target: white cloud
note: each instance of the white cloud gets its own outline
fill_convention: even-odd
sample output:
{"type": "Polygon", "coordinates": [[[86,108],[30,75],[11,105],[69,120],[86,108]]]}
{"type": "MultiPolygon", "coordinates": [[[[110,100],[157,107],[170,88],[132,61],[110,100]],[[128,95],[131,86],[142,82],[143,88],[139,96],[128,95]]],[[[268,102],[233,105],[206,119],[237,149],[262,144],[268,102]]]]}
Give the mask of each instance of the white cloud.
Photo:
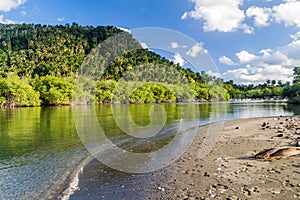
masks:
{"type": "Polygon", "coordinates": [[[186,12],[182,15],[181,19],[186,19],[188,16],[189,15],[188,12],[186,12]]]}
{"type": "Polygon", "coordinates": [[[15,8],[16,8],[21,5],[25,3],[26,0],[1,0],[0,3],[0,11],[8,12],[9,11],[15,8]]]}
{"type": "Polygon", "coordinates": [[[148,45],[146,43],[142,42],[140,42],[141,47],[144,49],[148,49],[148,45]]]}
{"type": "Polygon", "coordinates": [[[2,15],[0,15],[0,23],[3,24],[15,24],[15,21],[8,19],[4,19],[4,16],[2,15]]]}
{"type": "Polygon", "coordinates": [[[171,42],[171,48],[174,49],[185,48],[189,47],[185,45],[180,45],[176,42],[171,42]]]}
{"type": "Polygon", "coordinates": [[[300,31],[294,34],[291,34],[290,37],[291,39],[296,40],[300,39],[300,31]]]}
{"type": "Polygon", "coordinates": [[[23,10],[20,12],[23,17],[26,16],[27,12],[24,10],[23,10]]]}
{"type": "Polygon", "coordinates": [[[238,58],[240,62],[240,63],[245,64],[245,63],[249,63],[255,59],[256,57],[255,55],[248,52],[244,50],[238,53],[236,53],[236,55],[238,58]]]}
{"type": "Polygon", "coordinates": [[[289,59],[294,59],[289,62],[297,61],[299,61],[294,64],[298,66],[300,65],[300,54],[299,56],[300,48],[300,40],[295,40],[297,41],[294,41],[287,45],[279,48],[279,50],[282,54],[286,55],[289,59]]]}
{"type": "Polygon", "coordinates": [[[199,53],[204,54],[208,53],[208,52],[207,50],[203,48],[203,44],[198,44],[194,45],[191,49],[186,52],[186,55],[196,58],[199,53]]]}
{"type": "Polygon", "coordinates": [[[258,84],[265,83],[267,79],[272,80],[280,80],[284,82],[289,82],[293,81],[291,76],[293,72],[293,68],[287,68],[283,66],[279,65],[273,65],[269,66],[249,66],[244,68],[240,68],[232,70],[228,70],[220,76],[226,80],[233,80],[238,83],[241,84],[258,84]]]}
{"type": "Polygon", "coordinates": [[[217,72],[211,71],[213,70],[209,70],[205,73],[208,74],[210,76],[218,78],[222,77],[221,76],[221,74],[217,72]]]}
{"type": "Polygon", "coordinates": [[[251,7],[247,9],[246,14],[248,18],[254,17],[254,25],[258,27],[262,27],[267,26],[269,25],[269,21],[272,13],[272,9],[268,8],[263,8],[252,6],[251,7]]]}
{"type": "Polygon", "coordinates": [[[64,21],[65,18],[63,17],[59,18],[57,18],[57,21],[61,22],[64,21]]]}
{"type": "Polygon", "coordinates": [[[255,33],[254,32],[254,28],[253,27],[246,25],[248,24],[243,24],[241,27],[242,30],[243,28],[244,33],[249,34],[255,33]]]}
{"type": "Polygon", "coordinates": [[[126,28],[120,27],[116,27],[119,29],[126,32],[131,33],[131,30],[130,30],[126,28]]]}
{"type": "MultiPolygon", "coordinates": [[[[292,81],[293,77],[293,68],[300,65],[300,54],[299,56],[300,48],[300,40],[296,40],[284,46],[279,47],[275,50],[269,49],[263,49],[259,51],[259,54],[255,55],[248,52],[244,50],[236,54],[239,59],[239,65],[245,65],[245,67],[241,67],[237,69],[227,71],[220,76],[226,80],[234,80],[238,83],[247,84],[255,83],[254,84],[264,83],[267,79],[274,80],[282,80],[283,82],[292,81]]],[[[230,60],[230,58],[226,59],[223,58],[223,61],[230,60]]]]}
{"type": "Polygon", "coordinates": [[[273,52],[273,50],[272,49],[264,49],[260,51],[260,54],[263,54],[263,56],[268,56],[272,54],[269,54],[273,52]]]}
{"type": "Polygon", "coordinates": [[[171,44],[171,48],[175,49],[178,48],[179,48],[179,44],[176,42],[172,42],[171,44]]]}
{"type": "Polygon", "coordinates": [[[245,18],[244,11],[238,7],[244,2],[241,0],[220,0],[216,1],[208,0],[189,0],[195,4],[194,10],[187,12],[183,13],[182,19],[185,19],[189,17],[196,19],[202,19],[204,22],[203,27],[204,31],[214,31],[227,32],[231,32],[235,31],[239,29],[244,29],[246,33],[250,31],[243,28],[243,22],[245,18]]]}
{"type": "MultiPolygon", "coordinates": [[[[182,15],[181,19],[193,18],[194,19],[203,21],[203,30],[208,32],[212,31],[227,32],[234,32],[238,30],[243,30],[247,34],[251,34],[255,32],[253,27],[266,27],[273,23],[282,23],[286,26],[295,26],[300,30],[300,17],[299,13],[300,7],[300,0],[282,0],[282,3],[279,3],[271,7],[258,7],[254,5],[244,9],[242,9],[243,4],[243,0],[220,0],[216,1],[208,0],[188,0],[194,4],[194,9],[188,12],[186,12],[182,15]],[[246,24],[246,22],[246,18],[253,18],[253,23],[248,20],[246,24]]],[[[272,0],[265,0],[266,2],[270,2],[272,0]]]]}
{"type": "Polygon", "coordinates": [[[223,64],[231,66],[235,65],[237,64],[233,62],[232,59],[229,58],[225,56],[223,56],[219,58],[219,62],[223,64]]]}
{"type": "Polygon", "coordinates": [[[258,57],[257,61],[259,61],[258,64],[265,65],[289,65],[289,58],[281,52],[277,51],[270,54],[265,54],[261,57],[258,57]]]}
{"type": "Polygon", "coordinates": [[[292,26],[296,25],[299,29],[300,27],[300,17],[299,13],[300,7],[300,1],[292,0],[286,0],[286,2],[284,3],[273,7],[273,16],[275,20],[279,23],[282,22],[287,26],[292,26]]]}
{"type": "Polygon", "coordinates": [[[173,62],[176,64],[180,64],[178,65],[183,66],[185,63],[185,61],[179,53],[176,53],[173,57],[173,62]]]}

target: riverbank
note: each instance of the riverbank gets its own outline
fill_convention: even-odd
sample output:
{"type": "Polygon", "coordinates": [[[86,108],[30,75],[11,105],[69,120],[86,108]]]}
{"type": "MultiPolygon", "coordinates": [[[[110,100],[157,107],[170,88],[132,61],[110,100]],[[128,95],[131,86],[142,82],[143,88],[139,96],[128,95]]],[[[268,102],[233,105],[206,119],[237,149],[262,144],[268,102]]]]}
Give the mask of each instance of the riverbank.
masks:
{"type": "Polygon", "coordinates": [[[199,131],[198,135],[194,142],[185,154],[179,159],[164,169],[151,173],[139,175],[132,175],[112,170],[103,166],[96,161],[91,162],[84,170],[83,174],[80,177],[79,188],[71,198],[72,199],[152,199],[300,199],[300,163],[299,156],[295,156],[272,162],[260,161],[249,158],[263,149],[284,146],[288,146],[291,141],[290,136],[296,136],[292,131],[287,133],[278,133],[279,127],[284,126],[286,122],[286,118],[257,118],[255,119],[244,119],[229,121],[225,122],[221,135],[213,149],[205,158],[199,158],[203,137],[210,127],[207,127],[199,131]],[[119,177],[117,183],[112,180],[115,175],[122,176],[123,183],[119,177]],[[262,127],[263,122],[268,123],[268,127],[262,127]]]}

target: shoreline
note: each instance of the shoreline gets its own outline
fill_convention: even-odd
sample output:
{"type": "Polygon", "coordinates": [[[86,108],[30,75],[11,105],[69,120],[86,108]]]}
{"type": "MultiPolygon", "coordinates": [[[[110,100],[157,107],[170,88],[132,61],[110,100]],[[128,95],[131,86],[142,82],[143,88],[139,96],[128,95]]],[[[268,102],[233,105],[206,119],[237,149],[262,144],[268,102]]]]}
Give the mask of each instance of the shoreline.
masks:
{"type": "Polygon", "coordinates": [[[9,106],[1,106],[0,104],[0,109],[6,110],[4,109],[28,108],[33,108],[54,107],[69,107],[86,105],[90,106],[105,105],[139,105],[160,104],[170,104],[191,103],[200,103],[198,104],[205,103],[252,103],[250,102],[257,103],[280,103],[295,104],[290,102],[286,99],[259,99],[255,98],[253,99],[230,99],[226,101],[203,100],[193,100],[173,101],[158,102],[150,103],[137,103],[139,102],[134,103],[110,102],[96,103],[92,104],[84,103],[76,103],[72,102],[63,104],[43,104],[36,106],[9,106]]]}
{"type": "Polygon", "coordinates": [[[78,199],[96,197],[99,199],[107,199],[117,197],[121,195],[125,198],[138,199],[142,197],[150,199],[221,199],[300,199],[300,168],[299,155],[272,162],[260,161],[249,158],[256,153],[264,149],[289,145],[290,139],[283,137],[278,137],[278,130],[273,128],[279,126],[290,117],[264,117],[262,118],[240,119],[225,121],[221,134],[212,150],[206,157],[200,159],[199,154],[204,135],[212,125],[200,129],[193,143],[185,153],[176,161],[167,167],[158,171],[150,173],[138,175],[122,173],[106,168],[95,160],[87,164],[83,173],[79,177],[79,188],[69,199],[78,199]],[[126,179],[125,184],[111,182],[108,178],[116,173],[126,179]],[[103,172],[109,175],[105,183],[108,187],[110,183],[115,193],[111,194],[107,189],[103,190],[103,172]],[[270,128],[261,128],[264,122],[270,123],[270,128]],[[141,184],[138,189],[133,186],[132,180],[141,184]],[[132,184],[126,188],[126,183],[132,184]],[[99,169],[95,174],[95,168],[99,169]],[[135,195],[131,194],[135,190],[135,195]]]}

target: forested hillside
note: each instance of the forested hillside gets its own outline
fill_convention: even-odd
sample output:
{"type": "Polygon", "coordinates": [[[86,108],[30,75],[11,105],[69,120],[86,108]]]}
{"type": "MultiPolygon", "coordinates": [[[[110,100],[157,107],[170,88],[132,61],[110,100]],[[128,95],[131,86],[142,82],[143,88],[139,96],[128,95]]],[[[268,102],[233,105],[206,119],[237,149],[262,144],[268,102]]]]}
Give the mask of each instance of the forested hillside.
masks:
{"type": "MultiPolygon", "coordinates": [[[[66,24],[65,26],[59,25],[55,26],[35,24],[24,24],[8,25],[0,24],[0,107],[13,106],[36,106],[41,104],[50,105],[69,104],[72,100],[72,94],[74,87],[74,81],[78,74],[81,65],[89,53],[102,42],[108,38],[120,33],[125,33],[121,30],[112,26],[100,26],[96,27],[88,26],[83,26],[73,23],[72,25],[66,24]]],[[[281,96],[285,87],[290,85],[278,82],[270,81],[263,85],[255,86],[245,86],[237,85],[230,81],[226,83],[221,79],[207,75],[205,72],[195,73],[190,69],[186,69],[146,49],[140,48],[119,56],[106,66],[102,76],[96,80],[96,86],[93,93],[95,97],[95,101],[99,103],[111,103],[113,90],[116,86],[120,78],[128,71],[133,71],[137,67],[143,65],[153,74],[162,69],[161,66],[166,66],[170,69],[174,70],[180,74],[178,81],[168,74],[168,69],[156,74],[164,84],[155,83],[155,81],[151,81],[138,88],[126,97],[128,103],[148,103],[177,101],[198,100],[205,101],[214,100],[218,101],[223,100],[229,100],[229,98],[259,98],[275,96],[281,96]],[[188,83],[188,87],[180,85],[181,81],[188,83]]],[[[138,86],[137,81],[131,84],[138,86]]]]}
{"type": "Polygon", "coordinates": [[[100,26],[95,28],[90,26],[82,27],[73,22],[72,26],[68,25],[64,26],[53,26],[28,24],[16,25],[0,25],[0,59],[1,73],[13,72],[17,72],[19,76],[31,75],[32,77],[36,74],[40,76],[50,75],[60,77],[73,76],[79,68],[85,57],[89,52],[101,42],[107,38],[122,31],[112,26],[100,26]]]}

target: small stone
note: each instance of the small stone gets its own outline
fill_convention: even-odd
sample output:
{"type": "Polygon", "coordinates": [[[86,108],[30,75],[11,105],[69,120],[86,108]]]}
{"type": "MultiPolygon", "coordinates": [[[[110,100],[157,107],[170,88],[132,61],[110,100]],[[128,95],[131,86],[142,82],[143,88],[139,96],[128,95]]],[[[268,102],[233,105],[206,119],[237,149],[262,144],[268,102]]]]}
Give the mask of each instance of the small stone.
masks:
{"type": "Polygon", "coordinates": [[[283,136],[282,132],[281,134],[278,134],[277,137],[283,137],[283,136]]]}
{"type": "Polygon", "coordinates": [[[242,191],[244,195],[246,195],[250,196],[251,195],[251,191],[248,189],[244,187],[243,189],[242,187],[242,191]]]}
{"type": "Polygon", "coordinates": [[[188,174],[186,175],[191,174],[192,170],[193,169],[189,169],[187,170],[186,170],[184,174],[188,174]]]}
{"type": "Polygon", "coordinates": [[[273,194],[280,194],[282,192],[278,191],[273,191],[273,194]]]}
{"type": "Polygon", "coordinates": [[[242,129],[240,127],[236,127],[235,129],[242,129]]]}
{"type": "Polygon", "coordinates": [[[207,177],[211,177],[210,176],[207,172],[204,172],[203,176],[207,177]]]}
{"type": "Polygon", "coordinates": [[[161,187],[157,187],[157,190],[164,192],[165,190],[165,188],[161,187]]]}

